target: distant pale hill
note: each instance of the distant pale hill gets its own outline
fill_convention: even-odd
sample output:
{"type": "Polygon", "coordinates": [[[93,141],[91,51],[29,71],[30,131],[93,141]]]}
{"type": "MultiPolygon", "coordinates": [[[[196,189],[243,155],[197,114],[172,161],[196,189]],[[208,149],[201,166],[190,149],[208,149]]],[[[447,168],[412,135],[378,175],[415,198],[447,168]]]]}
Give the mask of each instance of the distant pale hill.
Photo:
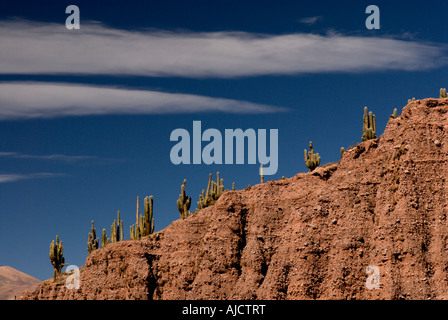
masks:
{"type": "Polygon", "coordinates": [[[13,300],[16,296],[18,300],[24,290],[33,290],[41,281],[29,275],[8,266],[2,266],[0,269],[0,300],[13,300]]]}

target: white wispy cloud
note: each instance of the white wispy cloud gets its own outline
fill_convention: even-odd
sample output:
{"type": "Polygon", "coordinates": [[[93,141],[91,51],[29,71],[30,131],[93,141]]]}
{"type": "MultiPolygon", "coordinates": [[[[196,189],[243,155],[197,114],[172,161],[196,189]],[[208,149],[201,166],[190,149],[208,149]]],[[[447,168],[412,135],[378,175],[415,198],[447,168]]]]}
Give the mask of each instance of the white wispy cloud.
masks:
{"type": "Polygon", "coordinates": [[[69,116],[102,115],[111,114],[157,114],[180,113],[209,112],[244,113],[265,113],[286,111],[284,108],[229,99],[215,98],[189,94],[169,93],[146,90],[133,90],[125,88],[111,87],[102,87],[90,85],[55,83],[27,82],[0,82],[0,120],[40,118],[51,118],[69,116]]]}
{"type": "Polygon", "coordinates": [[[99,160],[99,158],[94,156],[75,156],[60,154],[37,155],[25,154],[14,152],[0,152],[0,158],[26,159],[45,160],[51,160],[65,162],[76,162],[94,160],[99,160]]]}
{"type": "Polygon", "coordinates": [[[0,184],[3,183],[8,183],[26,180],[35,179],[41,179],[48,178],[61,177],[66,176],[65,174],[55,173],[51,173],[43,172],[41,173],[21,174],[0,174],[0,184]]]}
{"type": "Polygon", "coordinates": [[[115,158],[109,158],[93,156],[85,155],[76,155],[54,154],[45,154],[41,155],[33,154],[27,154],[15,152],[0,152],[0,159],[10,159],[27,160],[31,160],[52,161],[65,163],[70,164],[92,165],[96,165],[113,164],[119,162],[123,162],[125,159],[115,158]]]}
{"type": "Polygon", "coordinates": [[[313,16],[311,17],[307,17],[299,19],[299,22],[310,25],[312,25],[314,24],[323,18],[322,16],[313,16]]]}
{"type": "MultiPolygon", "coordinates": [[[[9,20],[0,22],[0,74],[73,74],[130,75],[168,77],[173,76],[201,78],[206,77],[232,77],[266,75],[287,75],[305,73],[348,72],[402,70],[409,71],[429,69],[447,64],[446,48],[439,44],[380,37],[349,36],[335,33],[326,35],[295,33],[278,35],[258,34],[243,32],[172,32],[156,30],[126,30],[110,28],[99,23],[83,21],[79,30],[67,30],[64,24],[44,23],[28,21],[13,21],[9,20]]],[[[305,18],[304,23],[314,23],[318,17],[305,18]]]]}

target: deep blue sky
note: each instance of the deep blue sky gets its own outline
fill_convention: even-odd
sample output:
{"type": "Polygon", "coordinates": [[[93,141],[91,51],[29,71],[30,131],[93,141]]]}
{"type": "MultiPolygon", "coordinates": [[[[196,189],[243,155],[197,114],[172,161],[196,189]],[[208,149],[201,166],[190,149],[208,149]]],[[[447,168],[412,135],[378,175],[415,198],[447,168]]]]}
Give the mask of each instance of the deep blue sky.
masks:
{"type": "MultiPolygon", "coordinates": [[[[0,175],[27,175],[28,179],[0,183],[0,265],[8,265],[43,280],[52,277],[52,267],[48,258],[49,245],[57,233],[64,242],[66,263],[82,266],[87,255],[86,245],[91,219],[95,221],[98,235],[104,227],[108,233],[119,209],[125,225],[125,237],[129,239],[129,226],[134,223],[136,196],[154,195],[156,230],[161,230],[180,217],[175,205],[183,178],[187,179],[187,194],[192,197],[194,210],[201,190],[206,187],[208,174],[219,171],[228,189],[234,180],[237,190],[259,182],[258,165],[172,165],[169,155],[174,143],[169,140],[171,130],[185,128],[191,132],[193,120],[201,120],[203,128],[216,128],[223,133],[226,128],[279,129],[279,165],[277,174],[264,180],[287,178],[307,170],[303,160],[303,150],[311,139],[322,160],[322,164],[339,160],[341,146],[347,147],[361,141],[363,107],[367,106],[376,114],[378,135],[383,132],[388,118],[395,107],[400,111],[409,98],[437,97],[439,88],[447,86],[447,64],[441,63],[439,67],[413,70],[391,70],[385,69],[308,73],[219,77],[122,75],[96,74],[52,74],[0,73],[0,81],[9,83],[25,81],[115,86],[238,100],[288,108],[288,112],[264,114],[234,114],[225,112],[162,114],[94,115],[28,119],[0,119],[0,153],[10,152],[15,155],[0,156],[0,175]],[[64,155],[68,158],[53,158],[48,155],[64,155]],[[51,177],[41,173],[51,173],[51,177]]],[[[326,35],[333,33],[369,38],[389,38],[444,47],[448,38],[446,14],[448,6],[444,1],[259,1],[3,1],[0,5],[0,22],[16,18],[37,22],[65,24],[65,7],[70,4],[78,5],[81,12],[81,30],[85,21],[97,21],[110,28],[135,31],[148,29],[191,33],[238,31],[257,34],[280,35],[300,33],[326,35]],[[367,30],[365,8],[370,4],[377,4],[381,11],[381,30],[367,30]],[[302,18],[317,17],[315,24],[304,23],[302,18]]]]}

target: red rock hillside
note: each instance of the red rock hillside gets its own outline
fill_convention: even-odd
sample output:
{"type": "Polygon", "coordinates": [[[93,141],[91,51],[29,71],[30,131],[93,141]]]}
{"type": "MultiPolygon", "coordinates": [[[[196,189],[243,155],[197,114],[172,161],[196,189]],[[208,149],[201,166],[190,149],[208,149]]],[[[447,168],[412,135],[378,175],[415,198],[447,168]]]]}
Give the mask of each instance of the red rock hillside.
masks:
{"type": "Polygon", "coordinates": [[[396,119],[389,120],[385,132],[377,139],[361,143],[347,150],[339,163],[318,168],[313,173],[300,173],[291,178],[257,185],[248,190],[224,192],[215,205],[198,212],[183,220],[177,220],[165,229],[140,241],[122,241],[97,250],[88,257],[81,275],[81,289],[66,289],[63,280],[59,283],[45,282],[34,291],[25,293],[22,299],[448,299],[448,223],[447,219],[448,135],[448,99],[425,99],[410,102],[396,119]],[[368,289],[366,268],[371,265],[378,266],[380,288],[368,289]]]}

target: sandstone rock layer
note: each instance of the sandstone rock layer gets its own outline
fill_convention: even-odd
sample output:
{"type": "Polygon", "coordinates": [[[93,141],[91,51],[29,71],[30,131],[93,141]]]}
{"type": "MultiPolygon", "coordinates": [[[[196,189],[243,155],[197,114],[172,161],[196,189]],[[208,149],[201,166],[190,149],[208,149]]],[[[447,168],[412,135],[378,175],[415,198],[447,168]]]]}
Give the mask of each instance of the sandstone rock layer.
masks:
{"type": "Polygon", "coordinates": [[[186,219],[175,221],[165,229],[141,241],[125,241],[109,245],[94,252],[88,257],[81,273],[81,287],[77,290],[65,288],[64,280],[57,284],[47,281],[34,291],[24,294],[23,299],[448,299],[448,224],[447,217],[448,137],[448,99],[426,99],[410,102],[396,119],[390,119],[384,133],[379,138],[361,143],[348,149],[339,163],[321,167],[310,173],[300,173],[291,178],[257,185],[248,190],[225,192],[215,205],[193,214],[186,219]],[[370,274],[365,272],[368,266],[376,266],[379,271],[379,289],[368,289],[366,282],[370,274]]]}

